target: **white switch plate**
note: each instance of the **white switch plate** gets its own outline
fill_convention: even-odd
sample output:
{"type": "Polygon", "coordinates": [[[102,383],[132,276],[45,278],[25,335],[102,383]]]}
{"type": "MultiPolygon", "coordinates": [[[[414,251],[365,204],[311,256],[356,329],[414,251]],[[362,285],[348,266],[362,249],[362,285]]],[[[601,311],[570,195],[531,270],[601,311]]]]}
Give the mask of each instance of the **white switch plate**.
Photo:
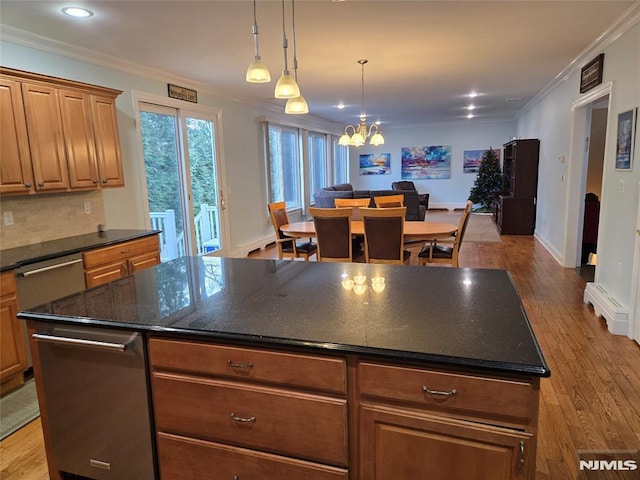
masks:
{"type": "Polygon", "coordinates": [[[619,193],[623,193],[624,191],[624,180],[622,179],[620,179],[618,189],[619,193]]]}
{"type": "Polygon", "coordinates": [[[89,201],[85,201],[84,204],[84,213],[87,214],[91,214],[91,204],[89,201]]]}
{"type": "Polygon", "coordinates": [[[9,226],[14,224],[14,221],[12,211],[5,211],[4,214],[4,224],[5,226],[9,226]]]}

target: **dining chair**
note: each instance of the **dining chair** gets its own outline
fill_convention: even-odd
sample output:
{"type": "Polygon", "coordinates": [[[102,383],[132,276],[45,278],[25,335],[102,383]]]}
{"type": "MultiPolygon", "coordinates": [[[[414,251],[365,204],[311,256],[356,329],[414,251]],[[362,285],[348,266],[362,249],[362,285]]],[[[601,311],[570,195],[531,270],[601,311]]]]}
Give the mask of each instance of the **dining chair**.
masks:
{"type": "Polygon", "coordinates": [[[370,203],[370,198],[345,199],[347,198],[335,198],[334,201],[336,208],[352,208],[352,220],[361,220],[361,217],[359,209],[363,207],[369,207],[370,203]]]}
{"type": "Polygon", "coordinates": [[[449,264],[453,267],[459,267],[459,252],[469,220],[471,210],[473,203],[468,200],[459,223],[458,228],[454,234],[453,243],[449,241],[433,240],[425,244],[418,255],[420,264],[424,266],[428,263],[440,263],[449,264]]]}
{"type": "Polygon", "coordinates": [[[365,262],[370,263],[397,264],[408,264],[411,253],[404,249],[404,242],[403,242],[406,207],[390,207],[388,208],[361,208],[364,227],[365,247],[365,262]]]}
{"type": "Polygon", "coordinates": [[[275,202],[268,205],[271,221],[275,231],[279,259],[288,258],[294,259],[297,258],[304,258],[305,261],[309,261],[309,257],[317,253],[317,245],[312,242],[299,242],[295,238],[286,236],[279,228],[289,223],[288,216],[286,210],[286,202],[275,202]]]}
{"type": "Polygon", "coordinates": [[[395,208],[404,206],[404,197],[403,193],[398,195],[394,195],[382,196],[374,197],[374,202],[377,208],[395,208]]]}
{"type": "Polygon", "coordinates": [[[317,257],[318,262],[352,262],[353,258],[351,224],[351,210],[344,208],[309,208],[309,212],[313,219],[316,234],[317,248],[318,246],[317,257]]]}

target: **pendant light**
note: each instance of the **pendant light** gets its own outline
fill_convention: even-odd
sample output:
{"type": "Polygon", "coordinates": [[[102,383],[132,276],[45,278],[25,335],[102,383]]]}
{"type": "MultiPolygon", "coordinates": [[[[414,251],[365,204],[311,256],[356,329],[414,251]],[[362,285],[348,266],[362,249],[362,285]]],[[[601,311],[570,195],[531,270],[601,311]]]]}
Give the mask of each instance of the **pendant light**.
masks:
{"type": "MultiPolygon", "coordinates": [[[[305,114],[309,112],[308,105],[304,97],[300,93],[297,97],[289,98],[286,103],[285,109],[285,113],[290,114],[305,114]]],[[[295,0],[292,0],[292,17],[293,39],[293,58],[294,78],[297,84],[298,78],[297,74],[298,68],[296,42],[295,17],[295,0]]]]}
{"type": "Polygon", "coordinates": [[[275,87],[274,97],[280,99],[286,99],[298,97],[300,95],[300,91],[296,81],[290,74],[288,67],[287,49],[288,47],[285,28],[285,9],[284,0],[282,0],[282,14],[283,36],[284,66],[284,70],[275,87]]]}
{"type": "Polygon", "coordinates": [[[249,66],[246,73],[246,81],[250,83],[267,83],[271,81],[270,73],[268,67],[263,63],[259,54],[258,37],[258,29],[256,11],[256,0],[253,0],[253,13],[254,23],[252,28],[254,41],[254,61],[249,66]]]}
{"type": "Polygon", "coordinates": [[[352,146],[359,147],[367,143],[366,142],[367,138],[371,137],[369,141],[371,145],[377,146],[385,144],[384,138],[380,132],[377,124],[372,124],[367,131],[365,108],[364,110],[364,65],[369,62],[365,58],[357,61],[361,65],[362,77],[361,83],[362,93],[362,98],[360,120],[360,124],[356,127],[352,125],[347,125],[343,134],[340,138],[338,143],[342,146],[352,146]],[[352,136],[349,135],[349,128],[352,132],[352,136]]]}

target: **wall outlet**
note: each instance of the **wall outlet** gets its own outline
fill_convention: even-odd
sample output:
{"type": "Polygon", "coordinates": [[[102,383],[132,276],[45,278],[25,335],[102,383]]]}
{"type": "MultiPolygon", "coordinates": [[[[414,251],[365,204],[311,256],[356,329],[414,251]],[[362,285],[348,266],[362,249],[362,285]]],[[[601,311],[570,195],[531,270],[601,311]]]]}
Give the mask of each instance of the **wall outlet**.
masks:
{"type": "Polygon", "coordinates": [[[89,201],[85,201],[83,205],[84,209],[84,213],[87,214],[91,214],[91,204],[89,201]]]}
{"type": "Polygon", "coordinates": [[[622,262],[618,262],[617,265],[617,275],[620,277],[622,274],[622,262]]]}
{"type": "Polygon", "coordinates": [[[14,224],[14,221],[12,211],[5,211],[4,214],[4,224],[5,226],[9,226],[14,224]]]}

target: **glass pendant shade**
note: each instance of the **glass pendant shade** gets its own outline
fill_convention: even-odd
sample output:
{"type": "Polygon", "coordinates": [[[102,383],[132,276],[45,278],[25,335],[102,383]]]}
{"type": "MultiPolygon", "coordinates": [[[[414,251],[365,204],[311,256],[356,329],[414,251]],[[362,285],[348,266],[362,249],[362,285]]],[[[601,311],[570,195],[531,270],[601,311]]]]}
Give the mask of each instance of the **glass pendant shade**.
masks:
{"type": "Polygon", "coordinates": [[[350,144],[356,146],[356,147],[361,146],[365,144],[365,139],[361,133],[360,132],[356,132],[351,138],[351,140],[350,144]]]}
{"type": "Polygon", "coordinates": [[[274,97],[280,99],[285,99],[294,98],[300,96],[300,90],[294,78],[288,73],[283,72],[276,85],[275,90],[274,97]]]}
{"type": "Polygon", "coordinates": [[[339,139],[338,144],[341,146],[349,146],[350,142],[350,138],[348,134],[344,133],[339,139]]]}
{"type": "Polygon", "coordinates": [[[285,113],[290,114],[305,114],[309,112],[308,105],[305,99],[301,94],[299,96],[288,99],[285,108],[285,113]]]}
{"type": "Polygon", "coordinates": [[[267,83],[271,81],[270,73],[268,67],[261,60],[259,56],[250,64],[247,70],[246,75],[246,81],[250,83],[267,83]]]}
{"type": "Polygon", "coordinates": [[[384,138],[379,132],[378,132],[373,135],[373,136],[370,141],[370,144],[376,146],[382,145],[385,143],[384,138]]]}

